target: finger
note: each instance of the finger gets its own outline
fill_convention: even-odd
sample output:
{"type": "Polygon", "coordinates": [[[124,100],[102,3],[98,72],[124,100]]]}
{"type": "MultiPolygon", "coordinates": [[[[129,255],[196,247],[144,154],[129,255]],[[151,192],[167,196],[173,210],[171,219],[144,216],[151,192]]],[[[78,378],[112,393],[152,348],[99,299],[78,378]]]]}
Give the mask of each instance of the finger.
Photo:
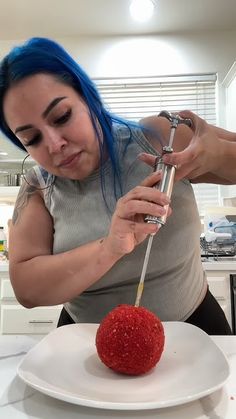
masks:
{"type": "Polygon", "coordinates": [[[205,175],[205,171],[202,170],[202,167],[198,166],[200,167],[196,167],[194,170],[190,171],[189,170],[188,179],[191,180],[192,180],[197,178],[203,175],[204,173],[205,175]]]}
{"type": "Polygon", "coordinates": [[[146,153],[141,153],[138,155],[138,159],[143,162],[153,167],[155,167],[156,163],[156,159],[159,157],[146,153]]]}
{"type": "Polygon", "coordinates": [[[179,112],[179,116],[184,119],[190,119],[192,123],[193,124],[189,127],[193,130],[191,131],[195,131],[196,125],[196,114],[195,114],[189,110],[184,110],[179,112]]]}
{"type": "Polygon", "coordinates": [[[140,214],[144,215],[149,214],[153,216],[158,216],[156,217],[162,216],[166,214],[167,208],[164,208],[166,207],[161,205],[153,202],[138,200],[129,200],[129,201],[122,204],[118,206],[117,211],[117,216],[118,216],[123,219],[130,219],[130,218],[140,214]]]}
{"type": "Polygon", "coordinates": [[[169,153],[171,154],[165,154],[163,157],[163,159],[164,163],[179,166],[181,166],[190,162],[193,163],[193,162],[197,156],[196,149],[193,145],[194,144],[190,144],[190,145],[183,150],[184,151],[169,153]]]}
{"type": "Polygon", "coordinates": [[[156,188],[150,187],[141,186],[137,186],[121,198],[118,201],[117,205],[122,205],[122,204],[126,205],[130,200],[134,200],[147,201],[151,202],[164,206],[170,203],[170,200],[168,196],[163,192],[162,192],[156,188]]]}
{"type": "Polygon", "coordinates": [[[129,220],[121,219],[119,223],[119,227],[117,228],[116,229],[116,234],[122,235],[126,235],[127,233],[142,234],[148,235],[149,234],[153,234],[157,232],[159,230],[160,226],[158,223],[154,224],[155,223],[148,223],[143,220],[138,222],[129,220]]]}
{"type": "Polygon", "coordinates": [[[186,178],[184,179],[194,179],[203,174],[203,172],[201,168],[199,166],[193,169],[192,165],[184,165],[186,166],[181,166],[180,168],[176,170],[175,178],[175,182],[176,181],[186,178]]]}
{"type": "Polygon", "coordinates": [[[169,206],[168,205],[167,217],[171,216],[172,212],[172,208],[169,206]]]}
{"type": "Polygon", "coordinates": [[[186,110],[179,112],[179,114],[182,118],[187,118],[191,119],[192,123],[191,130],[197,135],[198,135],[204,131],[202,130],[205,130],[207,123],[207,122],[196,114],[188,110],[186,110]]]}
{"type": "Polygon", "coordinates": [[[161,180],[162,176],[162,171],[160,170],[153,172],[141,182],[141,186],[152,187],[157,184],[161,180]]]}

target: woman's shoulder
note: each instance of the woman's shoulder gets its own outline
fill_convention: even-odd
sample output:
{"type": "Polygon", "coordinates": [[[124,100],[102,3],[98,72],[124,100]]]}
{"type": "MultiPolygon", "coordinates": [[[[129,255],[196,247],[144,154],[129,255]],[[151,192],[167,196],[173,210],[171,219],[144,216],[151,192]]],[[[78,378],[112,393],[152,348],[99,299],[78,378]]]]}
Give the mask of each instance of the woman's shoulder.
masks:
{"type": "Polygon", "coordinates": [[[167,133],[169,125],[168,121],[164,117],[160,118],[157,116],[150,116],[141,119],[137,121],[124,120],[123,122],[115,123],[112,126],[113,135],[121,140],[129,138],[133,136],[145,133],[157,133],[160,135],[167,133]]]}
{"type": "MultiPolygon", "coordinates": [[[[160,140],[161,138],[162,145],[166,145],[169,143],[171,124],[170,126],[170,122],[167,118],[157,115],[149,116],[144,118],[139,121],[140,124],[143,128],[146,136],[151,143],[153,143],[153,133],[158,133],[160,140]]],[[[188,146],[189,142],[191,139],[193,134],[190,128],[183,124],[179,124],[177,128],[175,134],[174,141],[173,145],[174,151],[181,151],[188,146]]]]}
{"type": "Polygon", "coordinates": [[[153,116],[148,116],[143,118],[139,120],[139,123],[143,130],[145,131],[146,135],[151,135],[157,133],[158,133],[164,143],[166,138],[167,139],[170,128],[170,123],[166,118],[158,116],[159,115],[151,115],[153,116]]]}
{"type": "Polygon", "coordinates": [[[54,176],[52,175],[43,168],[41,166],[35,165],[27,171],[24,175],[24,179],[27,183],[31,185],[37,189],[43,189],[53,182],[53,180],[54,176]]]}
{"type": "MultiPolygon", "coordinates": [[[[113,132],[115,140],[120,144],[125,145],[129,144],[133,140],[141,144],[142,146],[147,147],[151,146],[155,150],[160,153],[163,147],[169,143],[170,133],[170,127],[171,129],[170,121],[166,118],[157,114],[145,117],[136,122],[132,121],[125,121],[125,123],[115,123],[113,127],[113,132]]],[[[188,144],[191,137],[191,130],[187,127],[181,124],[176,131],[174,144],[173,146],[175,151],[180,151],[185,148],[188,144]]]]}
{"type": "Polygon", "coordinates": [[[115,123],[113,126],[113,136],[118,150],[122,150],[127,151],[130,147],[132,145],[136,144],[140,146],[142,151],[149,153],[155,153],[155,150],[159,152],[161,148],[163,142],[162,133],[158,129],[153,120],[156,117],[147,117],[149,118],[144,118],[139,121],[126,121],[123,123],[115,123]]]}

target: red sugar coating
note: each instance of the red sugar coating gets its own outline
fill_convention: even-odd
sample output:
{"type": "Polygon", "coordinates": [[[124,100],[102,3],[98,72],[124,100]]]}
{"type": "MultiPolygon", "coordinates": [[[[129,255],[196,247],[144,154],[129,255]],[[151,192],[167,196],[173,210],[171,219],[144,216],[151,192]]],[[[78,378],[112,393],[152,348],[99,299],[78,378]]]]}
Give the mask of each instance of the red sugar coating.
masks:
{"type": "Polygon", "coordinates": [[[106,366],[118,372],[130,375],[138,375],[146,373],[154,367],[160,359],[162,353],[164,348],[164,343],[165,339],[163,326],[160,320],[156,315],[145,308],[122,304],[113,309],[103,320],[98,328],[96,336],[96,344],[98,356],[106,366]]]}

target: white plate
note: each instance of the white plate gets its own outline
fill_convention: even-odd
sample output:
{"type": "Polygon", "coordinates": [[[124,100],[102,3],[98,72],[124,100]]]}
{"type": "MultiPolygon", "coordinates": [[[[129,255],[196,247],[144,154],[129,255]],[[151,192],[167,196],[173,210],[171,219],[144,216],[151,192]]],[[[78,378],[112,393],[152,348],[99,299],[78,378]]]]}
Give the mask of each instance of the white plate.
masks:
{"type": "Polygon", "coordinates": [[[136,377],[122,375],[114,372],[102,364],[97,355],[95,344],[95,337],[98,324],[77,324],[61,327],[53,331],[28,352],[18,368],[18,374],[22,380],[34,388],[52,397],[76,404],[99,408],[123,410],[132,410],[162,408],[182,404],[195,400],[211,393],[223,386],[229,375],[229,364],[224,355],[207,334],[197,327],[181,322],[163,322],[166,338],[164,351],[160,361],[154,369],[145,375],[136,377]]]}

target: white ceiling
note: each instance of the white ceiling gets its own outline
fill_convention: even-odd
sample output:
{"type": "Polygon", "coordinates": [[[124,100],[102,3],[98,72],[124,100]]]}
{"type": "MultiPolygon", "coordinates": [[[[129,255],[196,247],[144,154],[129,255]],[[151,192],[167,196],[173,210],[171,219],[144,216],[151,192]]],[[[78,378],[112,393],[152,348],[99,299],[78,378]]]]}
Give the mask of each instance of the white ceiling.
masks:
{"type": "Polygon", "coordinates": [[[0,39],[18,39],[36,35],[62,37],[84,35],[116,35],[139,34],[211,30],[235,29],[236,23],[236,0],[153,0],[156,5],[155,13],[152,19],[144,24],[138,24],[131,20],[129,13],[129,5],[131,0],[42,0],[38,1],[28,0],[1,0],[0,29],[0,39]]]}
{"type": "MultiPolygon", "coordinates": [[[[38,1],[28,0],[0,0],[0,40],[6,40],[25,39],[32,36],[43,36],[59,38],[83,36],[135,35],[144,34],[172,33],[211,30],[231,30],[236,29],[236,0],[153,0],[156,5],[155,13],[152,19],[144,24],[137,23],[131,20],[129,13],[130,0],[42,0],[38,1]]],[[[6,149],[12,158],[21,158],[22,154],[18,152],[16,148],[10,145],[4,140],[0,138],[0,150],[6,149]]]]}

